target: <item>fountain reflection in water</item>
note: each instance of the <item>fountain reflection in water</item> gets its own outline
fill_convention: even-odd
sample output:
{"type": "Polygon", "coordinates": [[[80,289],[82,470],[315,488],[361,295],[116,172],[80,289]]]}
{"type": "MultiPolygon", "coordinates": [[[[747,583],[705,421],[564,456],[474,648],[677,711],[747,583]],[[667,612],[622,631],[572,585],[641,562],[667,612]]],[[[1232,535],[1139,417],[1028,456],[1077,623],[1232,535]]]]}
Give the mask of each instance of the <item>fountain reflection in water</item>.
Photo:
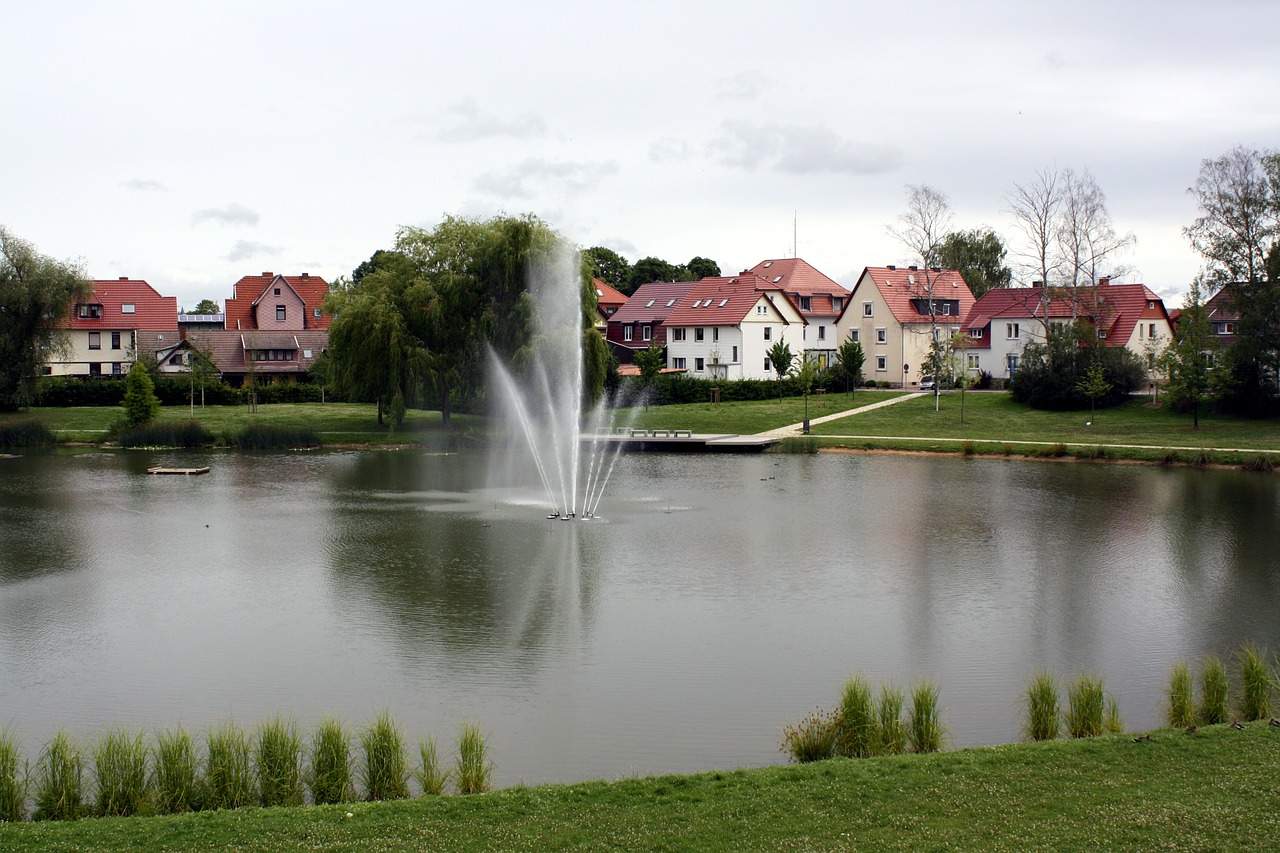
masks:
{"type": "Polygon", "coordinates": [[[530,358],[523,379],[517,379],[510,369],[491,353],[490,372],[504,419],[523,439],[529,450],[553,518],[594,518],[622,445],[604,440],[614,427],[614,410],[604,398],[584,417],[583,394],[584,382],[583,333],[596,333],[584,327],[579,253],[565,250],[556,253],[555,261],[534,270],[528,287],[533,300],[534,327],[530,358]]]}

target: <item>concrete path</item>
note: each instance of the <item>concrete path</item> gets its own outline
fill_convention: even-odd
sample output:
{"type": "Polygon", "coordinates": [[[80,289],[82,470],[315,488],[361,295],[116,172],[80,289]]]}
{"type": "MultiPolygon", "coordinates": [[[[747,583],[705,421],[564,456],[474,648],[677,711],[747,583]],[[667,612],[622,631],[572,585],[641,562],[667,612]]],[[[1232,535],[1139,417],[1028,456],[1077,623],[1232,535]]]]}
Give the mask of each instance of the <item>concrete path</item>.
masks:
{"type": "MultiPolygon", "coordinates": [[[[825,416],[810,419],[811,426],[878,409],[931,393],[932,392],[910,392],[900,396],[825,416]]],[[[757,435],[781,438],[803,435],[804,422],[760,433],[757,435]]]]}

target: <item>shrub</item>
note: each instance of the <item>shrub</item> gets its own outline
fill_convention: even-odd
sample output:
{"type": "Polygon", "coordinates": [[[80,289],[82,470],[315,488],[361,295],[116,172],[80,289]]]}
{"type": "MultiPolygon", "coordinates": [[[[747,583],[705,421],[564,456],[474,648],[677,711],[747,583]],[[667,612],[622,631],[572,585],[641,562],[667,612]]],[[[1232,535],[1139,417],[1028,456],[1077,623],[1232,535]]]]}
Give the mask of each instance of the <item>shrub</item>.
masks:
{"type": "Polygon", "coordinates": [[[1124,732],[1124,723],[1119,708],[1118,701],[1113,694],[1108,694],[1106,699],[1103,726],[1104,732],[1110,734],[1118,734],[1124,732]]]}
{"type": "Polygon", "coordinates": [[[15,822],[23,820],[26,815],[26,770],[21,761],[21,751],[17,742],[7,730],[0,730],[0,822],[15,822]]]}
{"type": "Polygon", "coordinates": [[[975,452],[975,443],[971,440],[966,440],[962,443],[961,450],[963,456],[972,456],[975,452]]]}
{"type": "Polygon", "coordinates": [[[158,735],[154,758],[154,792],[157,809],[162,813],[169,814],[192,811],[198,803],[198,768],[194,747],[189,733],[180,727],[158,735]]]}
{"type": "Polygon", "coordinates": [[[457,765],[455,774],[459,793],[464,794],[484,793],[491,788],[492,765],[488,757],[488,749],[483,733],[477,724],[464,722],[459,736],[457,765]]]}
{"type": "Polygon", "coordinates": [[[371,801],[408,798],[408,771],[400,728],[388,712],[382,712],[360,737],[364,755],[363,776],[366,798],[371,801]]]}
{"type": "Polygon", "coordinates": [[[301,767],[302,740],[294,722],[278,716],[258,726],[255,754],[257,772],[259,802],[264,806],[297,806],[303,803],[303,791],[301,767]]]}
{"type": "Polygon", "coordinates": [[[1269,718],[1271,711],[1271,701],[1272,677],[1266,658],[1265,652],[1250,642],[1241,647],[1237,654],[1237,659],[1240,667],[1242,688],[1239,706],[1239,713],[1247,722],[1269,718]]]}
{"type": "Polygon", "coordinates": [[[201,803],[204,808],[217,809],[229,809],[240,808],[253,802],[254,796],[251,768],[249,739],[243,728],[232,721],[222,725],[212,726],[207,733],[207,752],[204,781],[201,803]]]}
{"type": "Polygon", "coordinates": [[[122,729],[115,729],[100,738],[94,747],[94,760],[98,814],[105,816],[130,816],[145,810],[151,799],[150,782],[147,765],[149,752],[142,731],[132,735],[122,729]]]}
{"type": "Polygon", "coordinates": [[[839,732],[838,718],[834,715],[819,709],[811,713],[795,725],[784,726],[781,748],[797,762],[804,763],[829,759],[834,755],[839,732]]]}
{"type": "Polygon", "coordinates": [[[92,379],[67,376],[61,377],[44,377],[40,379],[34,405],[45,407],[109,406],[121,405],[124,396],[125,384],[118,379],[92,379]]]}
{"type": "Polygon", "coordinates": [[[908,725],[908,736],[913,752],[924,753],[936,752],[942,749],[945,733],[941,724],[939,700],[939,689],[935,682],[926,680],[918,683],[912,691],[912,705],[908,725]]]}
{"type": "Polygon", "coordinates": [[[1126,400],[1132,392],[1142,386],[1146,372],[1141,360],[1127,348],[1096,345],[1092,338],[1092,331],[1082,322],[1080,326],[1052,332],[1044,343],[1029,343],[1024,348],[1017,372],[1010,381],[1010,393],[1013,400],[1036,408],[1054,410],[1074,410],[1090,408],[1094,401],[1099,408],[1118,405],[1126,400]],[[1105,394],[1092,401],[1081,389],[1081,383],[1094,363],[1101,363],[1104,381],[1110,386],[1105,394]],[[1088,357],[1081,357],[1081,347],[1087,347],[1094,352],[1088,357]]]}
{"type": "Polygon", "coordinates": [[[83,766],[81,754],[69,735],[59,730],[44,749],[38,761],[35,790],[36,796],[35,818],[59,820],[79,818],[83,810],[83,766]]]}
{"type": "Polygon", "coordinates": [[[1031,740],[1036,741],[1057,739],[1061,724],[1059,700],[1059,685],[1054,675],[1046,671],[1039,671],[1028,682],[1025,693],[1026,711],[1025,734],[1031,740]]]}
{"type": "Polygon", "coordinates": [[[905,701],[905,693],[895,686],[882,684],[877,709],[877,751],[882,754],[899,754],[905,751],[907,740],[907,732],[903,717],[903,709],[905,701]]]}
{"type": "Polygon", "coordinates": [[[1166,720],[1170,726],[1183,728],[1194,725],[1196,719],[1194,703],[1192,676],[1185,661],[1177,661],[1171,671],[1168,692],[1168,704],[1166,720]]]}
{"type": "Polygon", "coordinates": [[[1067,686],[1068,707],[1065,716],[1065,722],[1068,733],[1072,738],[1095,737],[1103,734],[1107,703],[1104,683],[1100,678],[1082,673],[1067,686]]]}
{"type": "Polygon", "coordinates": [[[1205,658],[1202,666],[1199,714],[1200,722],[1207,725],[1224,723],[1227,719],[1227,700],[1229,685],[1225,667],[1220,658],[1210,655],[1205,658]]]}
{"type": "Polygon", "coordinates": [[[347,802],[356,798],[352,777],[350,759],[350,738],[341,722],[326,716],[312,737],[310,753],[311,763],[308,778],[314,804],[327,804],[347,802]]]}
{"type": "Polygon", "coordinates": [[[440,763],[435,739],[429,736],[419,741],[420,767],[416,774],[420,786],[424,795],[437,796],[442,794],[450,776],[450,771],[444,770],[440,763]]]}
{"type": "Polygon", "coordinates": [[[0,423],[0,448],[39,447],[48,446],[54,443],[55,437],[51,429],[41,420],[36,417],[7,419],[0,423]]]}
{"type": "Polygon", "coordinates": [[[138,425],[152,422],[159,412],[160,404],[154,392],[154,386],[146,367],[140,362],[135,362],[131,368],[126,379],[123,401],[126,420],[129,425],[138,425]]]}
{"type": "Polygon", "coordinates": [[[196,420],[155,422],[134,426],[124,425],[117,436],[122,447],[181,447],[186,448],[207,446],[213,443],[214,436],[196,420]]]}
{"type": "Polygon", "coordinates": [[[319,446],[320,442],[314,431],[307,427],[292,427],[269,424],[250,424],[226,440],[229,446],[249,450],[288,449],[319,446]]]}
{"type": "Polygon", "coordinates": [[[836,749],[841,756],[855,758],[869,757],[875,753],[877,718],[870,684],[861,674],[850,677],[845,683],[837,716],[838,731],[836,749]]]}

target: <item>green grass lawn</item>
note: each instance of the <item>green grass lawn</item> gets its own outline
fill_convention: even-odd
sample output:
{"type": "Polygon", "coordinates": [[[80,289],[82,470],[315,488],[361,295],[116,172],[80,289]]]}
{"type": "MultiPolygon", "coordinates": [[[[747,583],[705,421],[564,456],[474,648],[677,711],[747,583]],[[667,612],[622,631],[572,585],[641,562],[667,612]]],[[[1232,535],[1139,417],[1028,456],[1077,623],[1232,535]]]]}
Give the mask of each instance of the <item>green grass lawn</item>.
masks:
{"type": "MultiPolygon", "coordinates": [[[[786,397],[759,401],[684,404],[619,410],[614,421],[619,424],[632,423],[636,428],[657,429],[688,429],[698,433],[752,434],[771,430],[802,422],[805,416],[805,401],[803,397],[786,397]]],[[[851,395],[843,393],[812,395],[808,398],[808,415],[812,419],[904,395],[902,391],[860,390],[851,395]]]]}
{"type": "Polygon", "coordinates": [[[8,850],[553,850],[576,849],[679,850],[1172,850],[1274,850],[1280,835],[1280,729],[1256,722],[1239,732],[1223,724],[1193,734],[1167,729],[1154,731],[1148,743],[1121,736],[973,749],[932,755],[836,760],[761,769],[554,786],[516,787],[487,794],[308,808],[247,809],[163,817],[140,817],[0,825],[0,848],[8,850]]]}

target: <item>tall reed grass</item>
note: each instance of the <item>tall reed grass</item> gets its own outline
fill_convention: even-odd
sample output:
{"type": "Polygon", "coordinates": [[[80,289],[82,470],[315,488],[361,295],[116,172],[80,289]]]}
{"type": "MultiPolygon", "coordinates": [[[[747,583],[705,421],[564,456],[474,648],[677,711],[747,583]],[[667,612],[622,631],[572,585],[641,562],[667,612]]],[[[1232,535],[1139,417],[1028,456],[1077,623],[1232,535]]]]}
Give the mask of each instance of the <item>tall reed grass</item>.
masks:
{"type": "Polygon", "coordinates": [[[190,734],[180,726],[175,729],[159,733],[154,751],[153,784],[156,808],[160,812],[166,814],[182,813],[193,810],[198,805],[198,789],[199,769],[194,746],[190,734]]]}
{"type": "Polygon", "coordinates": [[[308,779],[314,804],[328,804],[348,802],[355,799],[355,788],[351,769],[350,736],[341,722],[330,716],[322,720],[312,737],[310,751],[310,770],[308,779]]]}
{"type": "Polygon", "coordinates": [[[42,752],[38,761],[35,787],[36,819],[51,819],[55,820],[76,819],[83,813],[83,760],[79,749],[67,732],[58,731],[42,752]]]}
{"type": "Polygon", "coordinates": [[[289,426],[269,424],[251,424],[226,438],[228,446],[250,450],[289,449],[304,447],[315,447],[321,445],[318,436],[311,428],[303,426],[289,426]]]}
{"type": "Polygon", "coordinates": [[[1120,712],[1117,698],[1112,694],[1108,694],[1106,699],[1103,726],[1104,732],[1108,734],[1118,734],[1124,732],[1124,724],[1122,716],[1120,712]]]}
{"type": "Polygon", "coordinates": [[[196,420],[151,422],[138,425],[119,425],[118,440],[122,447],[180,447],[184,448],[203,447],[213,443],[214,435],[196,420]]]}
{"type": "Polygon", "coordinates": [[[416,772],[416,776],[423,794],[429,796],[438,796],[444,793],[445,787],[451,775],[450,771],[444,769],[440,762],[435,738],[430,736],[419,740],[420,766],[416,772]]]}
{"type": "Polygon", "coordinates": [[[875,753],[877,719],[871,684],[859,673],[847,679],[843,688],[840,705],[837,712],[838,735],[835,750],[841,756],[855,758],[869,757],[875,753]]]}
{"type": "Polygon", "coordinates": [[[254,800],[254,795],[250,756],[251,752],[249,737],[241,726],[233,722],[211,726],[207,734],[205,772],[201,803],[204,808],[215,809],[232,809],[251,804],[254,800]]]}
{"type": "Polygon", "coordinates": [[[1247,643],[1236,653],[1241,675],[1241,694],[1238,713],[1247,721],[1266,719],[1270,716],[1272,707],[1271,696],[1273,681],[1265,650],[1261,649],[1253,643],[1247,643]]]}
{"type": "Polygon", "coordinates": [[[939,688],[935,682],[928,680],[922,680],[912,689],[912,707],[909,715],[908,736],[912,751],[919,753],[928,753],[941,751],[945,737],[945,731],[941,723],[939,696],[939,688]]]}
{"type": "Polygon", "coordinates": [[[1225,667],[1221,659],[1216,656],[1210,655],[1205,657],[1202,666],[1199,717],[1201,723],[1208,725],[1225,723],[1227,719],[1227,703],[1229,691],[1229,682],[1225,667]]]}
{"type": "Polygon", "coordinates": [[[1168,692],[1168,704],[1166,716],[1166,722],[1173,727],[1185,728],[1194,725],[1196,720],[1193,679],[1186,661],[1177,661],[1172,667],[1168,692]]]}
{"type": "Polygon", "coordinates": [[[1061,729],[1060,690],[1056,677],[1048,671],[1040,670],[1028,681],[1025,692],[1025,708],[1026,720],[1024,730],[1027,738],[1033,741],[1051,740],[1057,738],[1061,729]]]}
{"type": "Polygon", "coordinates": [[[131,734],[127,730],[116,728],[96,740],[93,753],[96,788],[97,814],[104,816],[129,816],[149,810],[151,799],[151,781],[148,771],[149,749],[142,731],[131,734]]]}
{"type": "Polygon", "coordinates": [[[471,722],[463,722],[458,741],[458,754],[455,775],[458,792],[462,794],[474,794],[487,792],[490,788],[493,769],[484,735],[479,725],[471,722]]]}
{"type": "Polygon", "coordinates": [[[784,726],[782,740],[780,748],[791,756],[797,762],[804,763],[828,759],[834,756],[839,735],[839,721],[837,715],[817,708],[797,724],[784,726]]]}
{"type": "Polygon", "coordinates": [[[8,730],[0,730],[0,822],[17,822],[26,818],[26,768],[18,741],[8,730]]]}
{"type": "Polygon", "coordinates": [[[0,448],[41,447],[52,445],[55,439],[54,433],[44,422],[36,418],[14,418],[0,421],[0,448]]]}
{"type": "Polygon", "coordinates": [[[903,690],[894,685],[882,683],[877,708],[877,752],[881,754],[899,754],[905,751],[907,740],[907,729],[902,715],[905,702],[905,694],[903,690]]]}
{"type": "Polygon", "coordinates": [[[302,738],[293,720],[277,716],[257,726],[255,750],[259,803],[265,807],[278,806],[298,806],[303,804],[302,759],[302,738]]]}
{"type": "Polygon", "coordinates": [[[408,798],[408,767],[405,755],[403,737],[399,726],[388,712],[382,712],[360,736],[364,757],[362,776],[366,797],[370,801],[408,798]]]}
{"type": "Polygon", "coordinates": [[[1107,698],[1104,684],[1098,676],[1081,673],[1066,688],[1068,704],[1064,719],[1068,733],[1072,738],[1096,737],[1104,733],[1107,705],[1107,698]]]}

